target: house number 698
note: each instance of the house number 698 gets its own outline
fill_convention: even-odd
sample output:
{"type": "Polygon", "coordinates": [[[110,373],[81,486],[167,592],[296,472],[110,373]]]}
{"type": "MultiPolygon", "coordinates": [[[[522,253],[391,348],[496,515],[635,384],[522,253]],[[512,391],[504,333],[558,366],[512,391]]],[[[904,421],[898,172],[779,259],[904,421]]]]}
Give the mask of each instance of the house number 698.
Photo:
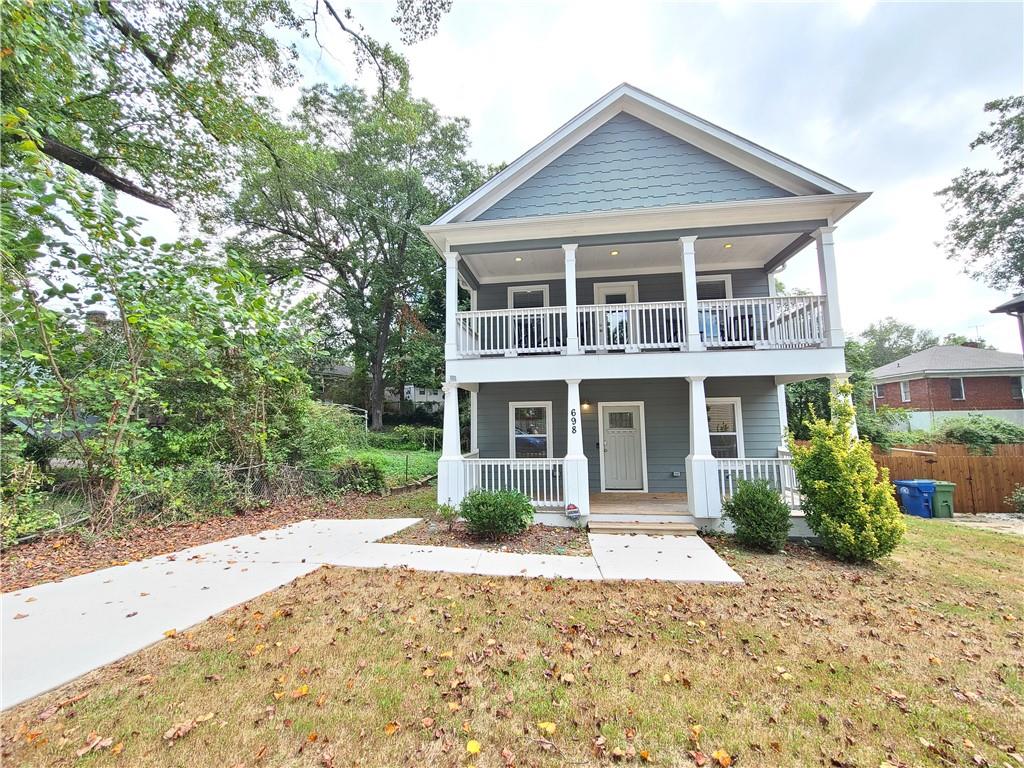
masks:
{"type": "Polygon", "coordinates": [[[571,433],[576,435],[577,431],[577,413],[575,409],[570,409],[570,417],[571,433]]]}

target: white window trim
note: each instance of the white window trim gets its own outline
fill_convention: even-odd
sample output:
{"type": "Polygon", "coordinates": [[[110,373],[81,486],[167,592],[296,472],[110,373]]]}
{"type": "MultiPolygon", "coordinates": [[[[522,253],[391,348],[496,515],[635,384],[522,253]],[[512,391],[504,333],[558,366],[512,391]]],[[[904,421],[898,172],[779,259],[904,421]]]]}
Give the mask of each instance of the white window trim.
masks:
{"type": "Polygon", "coordinates": [[[533,407],[546,409],[547,430],[546,436],[547,459],[553,458],[553,427],[552,418],[553,414],[552,401],[509,401],[509,456],[512,460],[516,460],[515,441],[515,409],[533,407]]]}
{"type": "Polygon", "coordinates": [[[956,402],[962,402],[966,400],[966,391],[964,379],[963,377],[950,377],[949,381],[950,383],[957,380],[960,380],[960,397],[953,397],[952,393],[952,389],[950,389],[950,400],[956,402]]]}
{"type": "Polygon", "coordinates": [[[1016,400],[1020,400],[1024,399],[1024,376],[1017,378],[1021,388],[1021,394],[1018,398],[1013,395],[1013,386],[1011,383],[1011,399],[1016,400]]]}
{"type": "Polygon", "coordinates": [[[597,403],[599,436],[598,445],[600,472],[600,486],[601,492],[606,492],[604,449],[604,409],[608,407],[639,407],[641,453],[642,467],[642,489],[614,489],[614,493],[648,493],[648,468],[646,442],[645,410],[644,401],[610,401],[597,403]]]}
{"type": "Polygon", "coordinates": [[[874,384],[874,393],[876,398],[883,398],[884,400],[885,394],[885,390],[884,392],[885,383],[879,384],[874,384]]]}
{"type": "Polygon", "coordinates": [[[733,293],[732,278],[732,274],[716,274],[712,275],[699,275],[695,278],[697,283],[706,282],[720,282],[724,281],[725,285],[726,299],[731,299],[734,297],[733,293]]]}
{"type": "Polygon", "coordinates": [[[910,380],[903,380],[899,382],[900,396],[901,402],[911,402],[910,380]],[[904,394],[904,385],[906,389],[904,394]]]}
{"type": "MultiPolygon", "coordinates": [[[[745,449],[743,433],[742,408],[742,398],[738,397],[706,397],[706,405],[721,404],[732,404],[734,407],[734,412],[736,424],[737,450],[738,455],[737,458],[745,458],[745,449]]],[[[730,433],[711,432],[709,423],[709,435],[722,434],[732,434],[730,433]]]]}
{"type": "Polygon", "coordinates": [[[626,294],[628,299],[632,297],[627,303],[639,303],[639,284],[637,280],[631,281],[605,282],[595,282],[593,285],[593,300],[595,305],[604,305],[598,299],[598,295],[599,289],[607,290],[622,289],[626,294]]]}
{"type": "Polygon", "coordinates": [[[507,309],[513,309],[513,298],[515,293],[520,292],[525,292],[542,291],[543,297],[543,307],[550,307],[549,284],[537,284],[535,285],[525,285],[509,286],[507,290],[507,309]]]}

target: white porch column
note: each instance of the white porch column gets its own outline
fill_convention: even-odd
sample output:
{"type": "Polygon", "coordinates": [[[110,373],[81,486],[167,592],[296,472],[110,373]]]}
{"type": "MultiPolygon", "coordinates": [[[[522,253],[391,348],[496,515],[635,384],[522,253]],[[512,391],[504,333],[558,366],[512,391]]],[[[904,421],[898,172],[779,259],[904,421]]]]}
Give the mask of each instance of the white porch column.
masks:
{"type": "Polygon", "coordinates": [[[717,459],[712,455],[704,383],[705,377],[701,376],[687,377],[690,383],[689,400],[689,436],[690,452],[686,459],[686,469],[688,504],[690,513],[696,517],[719,518],[722,511],[717,459]]]}
{"type": "Polygon", "coordinates": [[[825,333],[828,345],[832,347],[843,347],[844,339],[839,303],[837,273],[834,250],[834,239],[833,234],[836,227],[821,227],[814,234],[816,242],[821,293],[825,296],[825,333]]]}
{"type": "Polygon", "coordinates": [[[448,381],[443,386],[444,396],[442,454],[438,463],[438,504],[460,504],[465,494],[460,438],[458,396],[458,387],[454,381],[448,381]]]}
{"type": "Polygon", "coordinates": [[[589,513],[589,485],[588,462],[583,450],[582,417],[579,387],[580,379],[567,379],[567,451],[564,461],[564,487],[566,508],[574,504],[579,511],[580,516],[585,520],[589,513]]]}
{"type": "MultiPolygon", "coordinates": [[[[855,407],[852,395],[840,394],[835,391],[839,386],[849,383],[849,378],[847,374],[834,374],[830,376],[831,382],[831,388],[836,395],[851,405],[855,407]]],[[[851,426],[851,436],[854,440],[859,439],[859,433],[856,420],[856,412],[855,410],[851,426]]]]}
{"type": "Polygon", "coordinates": [[[576,256],[577,244],[563,244],[565,267],[566,321],[567,335],[566,341],[567,349],[567,354],[580,354],[577,311],[576,270],[576,256]]]}
{"type": "Polygon", "coordinates": [[[705,348],[700,336],[695,259],[695,246],[696,236],[680,237],[683,290],[685,305],[686,349],[690,351],[701,351],[705,348]]]}
{"type": "Polygon", "coordinates": [[[448,250],[444,255],[446,269],[445,312],[445,359],[455,359],[457,355],[457,341],[456,318],[458,303],[458,269],[459,253],[448,250]]]}

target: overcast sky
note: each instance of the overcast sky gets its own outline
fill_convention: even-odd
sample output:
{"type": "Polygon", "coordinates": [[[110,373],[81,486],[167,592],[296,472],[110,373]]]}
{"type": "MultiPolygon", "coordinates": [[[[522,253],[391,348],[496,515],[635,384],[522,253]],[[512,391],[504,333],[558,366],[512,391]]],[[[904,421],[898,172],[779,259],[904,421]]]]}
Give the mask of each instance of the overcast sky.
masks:
{"type": "MultiPolygon", "coordinates": [[[[934,243],[942,239],[945,217],[935,193],[965,165],[991,162],[967,146],[986,123],[984,102],[1024,91],[1024,4],[968,2],[953,4],[847,2],[832,4],[662,3],[628,2],[504,3],[455,0],[451,13],[442,20],[438,36],[408,49],[415,94],[432,100],[445,114],[469,117],[473,158],[485,164],[512,160],[621,81],[628,82],[854,188],[875,194],[838,226],[836,237],[844,327],[854,333],[887,314],[944,333],[977,334],[1006,351],[1020,351],[1015,321],[987,311],[1005,298],[961,274],[934,243]]],[[[304,49],[303,66],[307,79],[351,80],[351,69],[340,40],[328,45],[334,55],[304,49]]],[[[353,3],[353,13],[370,34],[398,42],[390,20],[393,4],[353,3]]],[[[780,278],[789,286],[817,288],[817,265],[810,249],[792,260],[780,278]]]]}

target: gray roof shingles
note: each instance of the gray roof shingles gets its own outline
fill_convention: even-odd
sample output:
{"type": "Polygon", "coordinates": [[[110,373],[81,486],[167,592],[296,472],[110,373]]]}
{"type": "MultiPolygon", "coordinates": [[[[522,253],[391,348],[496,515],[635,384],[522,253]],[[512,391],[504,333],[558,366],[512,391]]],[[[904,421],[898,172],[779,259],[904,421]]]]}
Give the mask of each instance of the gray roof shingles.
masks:
{"type": "Polygon", "coordinates": [[[909,378],[919,377],[927,373],[968,374],[979,371],[1006,371],[1001,375],[1017,375],[1024,374],[1024,358],[1021,354],[1009,353],[971,347],[950,345],[939,345],[912,354],[873,370],[871,376],[876,379],[890,378],[894,377],[909,378]]]}

